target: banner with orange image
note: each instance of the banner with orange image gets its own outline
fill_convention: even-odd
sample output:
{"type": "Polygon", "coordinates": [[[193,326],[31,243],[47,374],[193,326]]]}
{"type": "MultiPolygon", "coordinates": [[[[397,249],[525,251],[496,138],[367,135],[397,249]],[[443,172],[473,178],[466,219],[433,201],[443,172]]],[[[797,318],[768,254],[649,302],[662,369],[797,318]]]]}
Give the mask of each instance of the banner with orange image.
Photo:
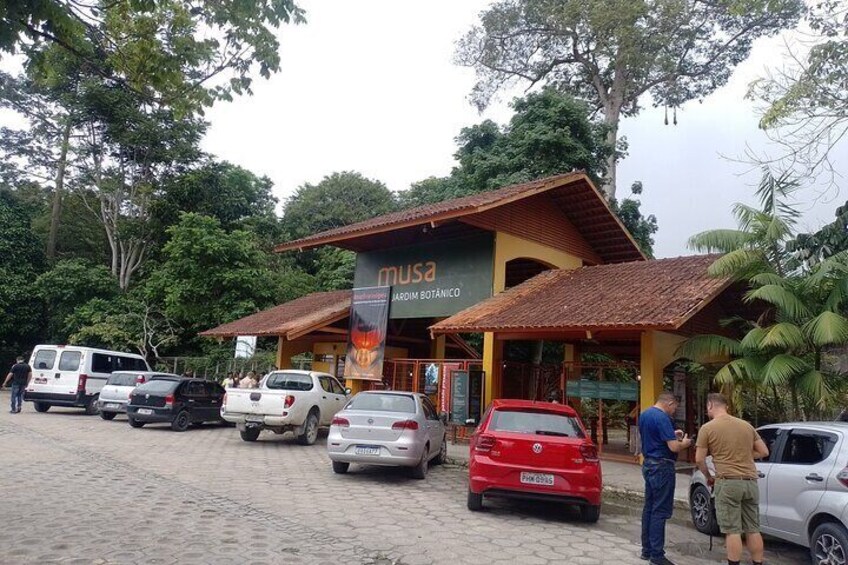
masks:
{"type": "Polygon", "coordinates": [[[389,311],[391,286],[353,288],[348,341],[344,372],[344,378],[380,381],[383,377],[382,373],[389,311]]]}

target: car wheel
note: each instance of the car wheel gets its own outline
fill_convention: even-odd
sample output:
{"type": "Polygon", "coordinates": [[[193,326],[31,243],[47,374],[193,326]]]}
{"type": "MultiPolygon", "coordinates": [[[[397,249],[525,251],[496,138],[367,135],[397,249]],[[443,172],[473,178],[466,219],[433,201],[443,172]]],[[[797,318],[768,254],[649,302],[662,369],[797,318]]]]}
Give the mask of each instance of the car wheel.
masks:
{"type": "Polygon", "coordinates": [[[38,412],[43,413],[47,412],[50,408],[51,405],[46,403],[40,402],[34,402],[34,407],[37,413],[38,412]]]}
{"type": "Polygon", "coordinates": [[[826,565],[843,564],[848,563],[848,531],[840,524],[829,522],[820,525],[816,528],[810,541],[810,549],[813,565],[826,565]]]}
{"type": "Polygon", "coordinates": [[[99,414],[100,410],[98,401],[100,396],[96,395],[90,398],[85,407],[85,413],[88,415],[94,415],[99,414]]]}
{"type": "Polygon", "coordinates": [[[483,493],[474,493],[469,488],[467,498],[467,506],[469,510],[474,511],[478,511],[482,510],[483,506],[483,493]]]}
{"type": "Polygon", "coordinates": [[[301,434],[296,440],[302,445],[312,445],[316,442],[318,435],[318,416],[315,411],[311,411],[308,415],[301,434]]]}
{"type": "Polygon", "coordinates": [[[104,420],[112,420],[116,417],[117,413],[113,412],[107,412],[101,411],[100,413],[100,417],[104,420]]]}
{"type": "Polygon", "coordinates": [[[601,508],[600,504],[596,506],[592,505],[585,505],[580,507],[580,515],[581,521],[588,523],[595,523],[599,520],[601,508]]]}
{"type": "Polygon", "coordinates": [[[171,423],[171,429],[178,432],[182,432],[187,430],[191,422],[190,414],[185,410],[179,412],[171,423]]]}
{"type": "Polygon", "coordinates": [[[138,421],[133,418],[129,416],[128,417],[128,422],[131,427],[136,428],[142,428],[145,424],[145,422],[138,421]]]}
{"type": "Polygon", "coordinates": [[[693,524],[698,531],[707,535],[718,536],[720,533],[715,514],[714,504],[709,490],[703,485],[698,484],[690,493],[690,511],[693,524]]]}
{"type": "Polygon", "coordinates": [[[444,436],[442,442],[440,450],[438,456],[434,460],[434,464],[440,465],[445,463],[447,458],[447,441],[446,436],[444,436]]]}
{"type": "Polygon", "coordinates": [[[257,428],[247,428],[240,431],[241,439],[247,442],[253,442],[257,440],[260,434],[261,429],[257,428]]]}
{"type": "Polygon", "coordinates": [[[411,473],[413,478],[421,480],[425,479],[428,471],[429,461],[429,444],[425,446],[421,459],[417,465],[411,469],[411,473]]]}
{"type": "Polygon", "coordinates": [[[332,466],[334,473],[339,474],[345,474],[349,471],[350,463],[344,462],[332,461],[332,466]]]}

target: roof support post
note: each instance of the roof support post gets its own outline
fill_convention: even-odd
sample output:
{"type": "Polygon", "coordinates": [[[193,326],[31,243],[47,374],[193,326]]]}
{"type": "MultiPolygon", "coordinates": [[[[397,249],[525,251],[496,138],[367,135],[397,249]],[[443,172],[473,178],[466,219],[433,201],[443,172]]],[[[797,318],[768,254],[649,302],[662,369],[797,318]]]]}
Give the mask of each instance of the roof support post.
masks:
{"type": "Polygon", "coordinates": [[[302,342],[294,341],[289,341],[281,336],[278,339],[276,365],[278,369],[292,369],[292,357],[298,354],[309,350],[309,345],[302,342]]]}
{"type": "Polygon", "coordinates": [[[503,343],[493,332],[484,332],[483,351],[484,393],[484,406],[488,407],[492,400],[500,397],[501,391],[500,382],[501,370],[501,366],[503,355],[503,343]]]}
{"type": "Polygon", "coordinates": [[[641,333],[641,368],[640,391],[640,402],[642,411],[653,405],[663,388],[663,370],[678,357],[677,350],[685,338],[677,335],[659,331],[650,330],[641,333]]]}

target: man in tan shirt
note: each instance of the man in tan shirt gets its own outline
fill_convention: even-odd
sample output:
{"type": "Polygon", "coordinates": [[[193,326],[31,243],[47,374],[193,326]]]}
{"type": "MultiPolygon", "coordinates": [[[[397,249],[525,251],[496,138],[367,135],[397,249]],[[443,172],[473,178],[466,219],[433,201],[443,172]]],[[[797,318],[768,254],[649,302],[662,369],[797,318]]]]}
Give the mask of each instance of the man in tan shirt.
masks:
{"type": "Polygon", "coordinates": [[[742,533],[746,538],[746,542],[754,564],[761,565],[764,557],[763,539],[759,531],[759,509],[758,472],[753,459],[766,458],[770,452],[756,431],[748,422],[730,415],[727,411],[727,402],[723,395],[712,392],[707,399],[707,413],[711,420],[700,428],[696,443],[696,463],[710,486],[715,485],[716,516],[720,528],[726,537],[728,565],[739,565],[743,550],[742,533]],[[715,479],[706,465],[707,455],[712,455],[716,473],[715,479]]]}

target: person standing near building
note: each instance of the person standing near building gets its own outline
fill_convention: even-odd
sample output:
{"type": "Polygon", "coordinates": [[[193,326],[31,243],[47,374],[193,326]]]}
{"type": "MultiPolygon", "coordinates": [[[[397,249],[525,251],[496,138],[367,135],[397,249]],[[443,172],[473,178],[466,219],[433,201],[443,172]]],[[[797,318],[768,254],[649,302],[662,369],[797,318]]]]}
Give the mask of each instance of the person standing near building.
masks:
{"type": "Polygon", "coordinates": [[[641,414],[638,421],[642,452],[644,459],[642,470],[645,483],[645,497],[642,518],[642,547],[641,558],[655,565],[674,565],[665,556],[665,531],[666,521],[672,516],[675,484],[675,466],[678,454],[691,446],[693,442],[682,431],[674,429],[672,417],[679,403],[673,393],[664,390],[658,397],[656,403],[641,414]]]}
{"type": "Polygon", "coordinates": [[[707,396],[707,414],[711,420],[700,428],[696,446],[696,463],[710,486],[714,485],[716,516],[719,527],[726,538],[727,559],[728,565],[739,565],[743,550],[742,534],[744,534],[754,565],[762,565],[764,557],[763,538],[759,531],[759,504],[758,473],[754,460],[768,457],[769,450],[752,425],[727,413],[727,401],[722,394],[712,393],[707,396]],[[705,463],[708,455],[712,456],[715,469],[715,478],[705,463]]]}
{"type": "Polygon", "coordinates": [[[22,356],[18,356],[16,364],[12,366],[3,384],[5,388],[11,381],[11,413],[17,413],[21,412],[24,391],[28,385],[32,375],[31,369],[22,356]]]}

